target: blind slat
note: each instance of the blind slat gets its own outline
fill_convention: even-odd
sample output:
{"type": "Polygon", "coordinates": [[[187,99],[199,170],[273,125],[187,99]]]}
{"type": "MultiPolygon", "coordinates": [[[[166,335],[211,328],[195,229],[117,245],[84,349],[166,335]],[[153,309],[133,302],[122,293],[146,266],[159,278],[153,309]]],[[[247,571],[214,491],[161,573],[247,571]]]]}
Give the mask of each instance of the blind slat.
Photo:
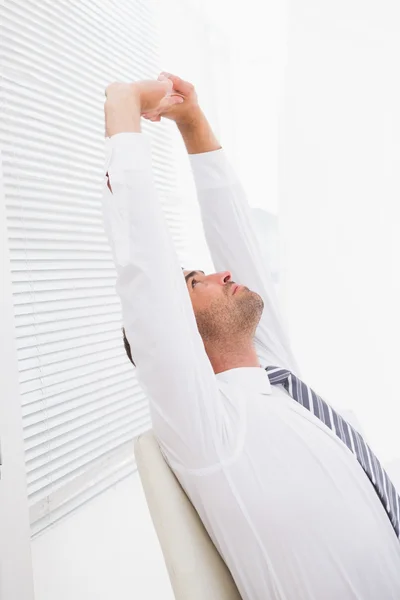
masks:
{"type": "Polygon", "coordinates": [[[49,461],[44,468],[39,467],[36,469],[28,470],[27,480],[30,493],[36,493],[45,485],[47,485],[50,479],[54,482],[69,476],[71,472],[83,466],[86,461],[90,461],[98,457],[99,453],[104,454],[105,449],[111,450],[129,439],[132,439],[132,433],[138,420],[133,417],[130,419],[124,419],[122,424],[118,423],[114,426],[107,427],[105,431],[100,432],[97,437],[95,433],[91,436],[86,435],[79,446],[75,449],[72,443],[68,448],[59,458],[53,458],[49,453],[49,461]],[[51,461],[51,473],[48,467],[51,461]]]}
{"type": "Polygon", "coordinates": [[[46,413],[46,419],[57,418],[63,418],[64,415],[71,419],[82,414],[91,407],[110,405],[110,398],[116,401],[130,397],[135,393],[139,399],[140,391],[134,382],[131,372],[121,377],[116,381],[107,381],[107,384],[96,389],[96,395],[95,399],[90,392],[86,392],[79,398],[75,397],[69,398],[64,395],[58,395],[52,398],[53,402],[47,399],[45,403],[42,401],[23,407],[23,411],[24,426],[27,428],[42,422],[43,416],[42,412],[45,405],[46,413]]]}
{"type": "Polygon", "coordinates": [[[135,404],[135,411],[132,410],[132,399],[128,394],[122,402],[116,398],[111,404],[97,406],[92,410],[87,410],[80,415],[74,416],[62,414],[58,420],[46,418],[46,422],[27,427],[26,448],[27,463],[30,473],[39,467],[48,467],[48,457],[50,453],[52,462],[55,458],[63,457],[66,451],[76,450],[86,442],[90,433],[95,431],[97,438],[101,432],[105,433],[118,424],[126,423],[130,419],[134,419],[140,408],[141,414],[148,410],[145,403],[139,406],[139,398],[135,404]]]}
{"type": "Polygon", "coordinates": [[[131,368],[126,364],[112,369],[112,373],[106,372],[88,379],[83,384],[54,391],[40,389],[32,393],[23,395],[22,400],[22,412],[24,414],[50,408],[56,404],[63,404],[72,403],[76,404],[89,402],[94,398],[101,398],[103,393],[109,390],[111,395],[114,387],[117,383],[124,382],[128,389],[132,389],[132,394],[134,393],[134,389],[132,381],[132,375],[126,370],[131,368]]]}
{"type": "Polygon", "coordinates": [[[149,418],[147,414],[143,419],[136,423],[135,427],[131,427],[124,431],[114,432],[115,435],[99,444],[88,452],[78,457],[67,466],[53,471],[51,475],[47,475],[38,480],[28,488],[29,492],[28,496],[32,505],[33,504],[50,495],[67,483],[91,469],[109,454],[119,447],[126,443],[149,427],[149,418]]]}

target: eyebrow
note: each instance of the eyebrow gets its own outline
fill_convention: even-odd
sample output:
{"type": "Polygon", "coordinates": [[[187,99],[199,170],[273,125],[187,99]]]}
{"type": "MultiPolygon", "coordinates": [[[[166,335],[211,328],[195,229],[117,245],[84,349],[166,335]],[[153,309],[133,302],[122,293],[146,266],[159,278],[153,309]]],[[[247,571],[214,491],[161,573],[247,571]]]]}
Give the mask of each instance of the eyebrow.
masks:
{"type": "Polygon", "coordinates": [[[185,282],[187,283],[189,279],[198,273],[202,273],[204,275],[206,274],[202,271],[191,271],[190,273],[185,276],[185,282]]]}

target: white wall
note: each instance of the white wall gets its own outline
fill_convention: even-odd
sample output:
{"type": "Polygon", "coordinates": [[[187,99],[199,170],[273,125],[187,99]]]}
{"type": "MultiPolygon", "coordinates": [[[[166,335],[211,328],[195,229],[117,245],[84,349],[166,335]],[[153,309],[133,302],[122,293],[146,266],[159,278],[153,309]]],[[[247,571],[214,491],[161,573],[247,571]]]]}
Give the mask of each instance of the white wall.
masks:
{"type": "Polygon", "coordinates": [[[349,406],[354,410],[373,446],[384,460],[400,456],[400,439],[398,435],[400,408],[398,384],[400,324],[400,177],[400,81],[398,76],[400,49],[399,2],[384,0],[380,3],[357,0],[342,0],[326,3],[316,0],[288,1],[290,29],[283,118],[281,123],[280,174],[280,190],[284,293],[286,309],[293,342],[304,375],[331,403],[349,406]]]}
{"type": "Polygon", "coordinates": [[[229,56],[231,75],[230,89],[221,86],[218,96],[222,100],[221,113],[227,110],[232,110],[230,132],[227,126],[221,130],[222,141],[246,190],[250,205],[276,214],[278,210],[278,119],[282,97],[284,67],[286,60],[287,37],[286,6],[285,0],[247,0],[243,2],[233,2],[229,0],[206,0],[204,4],[210,19],[217,23],[229,42],[229,56]]]}
{"type": "Polygon", "coordinates": [[[150,518],[138,475],[134,474],[116,485],[35,539],[32,543],[35,600],[108,600],[112,599],[129,600],[136,598],[143,600],[172,600],[173,596],[160,548],[150,518]]]}

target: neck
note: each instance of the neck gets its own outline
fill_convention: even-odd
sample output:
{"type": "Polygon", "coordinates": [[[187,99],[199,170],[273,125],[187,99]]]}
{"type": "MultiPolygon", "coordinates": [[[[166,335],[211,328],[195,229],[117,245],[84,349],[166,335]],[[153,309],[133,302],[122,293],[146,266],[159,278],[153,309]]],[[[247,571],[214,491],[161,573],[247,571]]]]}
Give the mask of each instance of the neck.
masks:
{"type": "Polygon", "coordinates": [[[231,343],[228,347],[225,343],[221,348],[221,344],[215,345],[205,344],[205,348],[215,374],[235,368],[244,367],[260,367],[260,363],[258,358],[252,341],[247,342],[239,342],[231,343]]]}

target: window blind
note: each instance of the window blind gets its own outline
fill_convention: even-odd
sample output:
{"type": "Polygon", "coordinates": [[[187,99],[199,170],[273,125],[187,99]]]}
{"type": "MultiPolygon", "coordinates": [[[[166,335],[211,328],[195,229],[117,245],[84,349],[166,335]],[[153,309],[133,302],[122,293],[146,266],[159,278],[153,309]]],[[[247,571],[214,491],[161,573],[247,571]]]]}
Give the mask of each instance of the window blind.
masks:
{"type": "MultiPolygon", "coordinates": [[[[103,229],[101,209],[101,193],[104,137],[103,112],[104,88],[111,81],[155,77],[160,69],[154,20],[147,2],[139,0],[101,2],[90,0],[49,1],[7,0],[0,7],[0,147],[5,189],[18,355],[29,499],[33,535],[42,530],[130,473],[135,469],[132,446],[133,437],[149,426],[148,405],[122,346],[120,304],[115,292],[115,274],[110,251],[103,229]]],[[[144,129],[153,137],[153,156],[155,176],[167,221],[179,254],[185,246],[183,218],[175,194],[174,163],[169,151],[170,131],[168,124],[145,125],[144,129]]]]}

